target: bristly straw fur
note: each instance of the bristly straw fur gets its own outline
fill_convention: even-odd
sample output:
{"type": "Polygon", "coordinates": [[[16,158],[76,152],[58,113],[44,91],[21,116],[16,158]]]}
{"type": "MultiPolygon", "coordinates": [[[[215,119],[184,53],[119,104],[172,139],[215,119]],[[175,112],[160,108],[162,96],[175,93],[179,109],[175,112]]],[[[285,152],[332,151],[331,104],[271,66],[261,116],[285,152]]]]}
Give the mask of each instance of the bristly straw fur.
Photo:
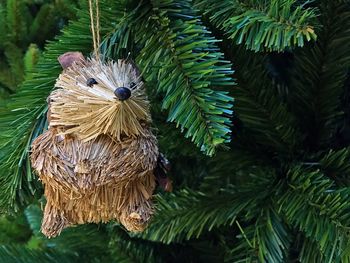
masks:
{"type": "Polygon", "coordinates": [[[88,141],[102,134],[110,135],[114,139],[121,141],[123,135],[130,137],[134,137],[142,134],[144,130],[144,126],[151,122],[149,110],[149,103],[145,95],[143,82],[141,81],[137,71],[131,64],[121,60],[117,62],[102,63],[98,60],[93,59],[86,62],[86,65],[79,63],[68,68],[59,78],[55,86],[62,89],[55,90],[49,97],[50,102],[51,118],[50,127],[61,126],[68,127],[63,133],[68,134],[73,133],[83,140],[88,141]],[[115,87],[126,87],[130,89],[132,93],[131,98],[125,101],[119,101],[114,94],[115,87]],[[93,77],[98,83],[90,87],[86,85],[87,79],[93,77]]]}
{"type": "Polygon", "coordinates": [[[144,90],[143,84],[136,68],[131,64],[123,60],[116,62],[103,63],[98,59],[77,62],[63,71],[56,83],[57,90],[53,91],[49,98],[49,129],[32,143],[31,162],[45,188],[45,195],[47,200],[42,225],[42,232],[49,237],[57,236],[66,226],[91,222],[106,222],[110,220],[119,220],[129,231],[141,231],[145,228],[153,213],[152,196],[155,186],[154,170],[157,164],[158,152],[157,141],[149,127],[151,121],[148,102],[144,90]],[[116,98],[113,92],[116,88],[121,86],[130,88],[132,95],[128,100],[120,101],[116,98]],[[98,83],[90,87],[87,84],[87,78],[94,78],[98,83]]]}

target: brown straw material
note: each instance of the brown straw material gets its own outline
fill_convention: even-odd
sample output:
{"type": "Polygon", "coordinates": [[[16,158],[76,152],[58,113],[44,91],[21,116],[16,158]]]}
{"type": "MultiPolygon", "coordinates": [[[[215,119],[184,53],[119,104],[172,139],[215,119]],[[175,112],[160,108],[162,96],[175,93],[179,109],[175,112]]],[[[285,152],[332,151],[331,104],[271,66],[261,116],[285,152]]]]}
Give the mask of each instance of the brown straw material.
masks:
{"type": "Polygon", "coordinates": [[[60,75],[55,86],[59,88],[64,87],[53,92],[49,97],[50,103],[51,118],[50,127],[59,126],[63,126],[68,128],[61,134],[68,134],[75,133],[81,140],[88,141],[103,133],[109,135],[115,139],[121,141],[121,136],[135,137],[143,133],[144,129],[144,125],[151,122],[149,110],[149,103],[146,98],[142,82],[137,74],[137,70],[130,64],[122,60],[115,62],[111,62],[105,64],[93,59],[84,63],[78,63],[67,69],[64,74],[60,75]],[[125,101],[119,101],[114,94],[114,90],[118,87],[126,87],[132,89],[132,97],[125,101]],[[98,83],[90,87],[86,85],[87,79],[93,77],[98,83]],[[137,86],[130,87],[131,83],[135,83],[137,86]]]}
{"type": "Polygon", "coordinates": [[[112,220],[118,220],[130,231],[138,232],[144,230],[153,213],[152,196],[155,186],[155,179],[154,172],[159,154],[156,139],[148,126],[151,121],[149,110],[149,103],[145,95],[143,84],[137,71],[133,65],[125,61],[109,62],[105,64],[98,60],[93,59],[86,61],[78,61],[63,71],[56,83],[57,90],[53,91],[49,98],[49,129],[35,140],[32,145],[31,162],[45,188],[46,204],[42,226],[42,233],[49,237],[53,237],[59,234],[65,227],[77,224],[105,222],[112,220]],[[118,87],[127,87],[131,89],[131,97],[125,101],[121,101],[116,98],[113,91],[118,87]],[[87,83],[88,78],[93,78],[98,82],[90,87],[87,83]]]}

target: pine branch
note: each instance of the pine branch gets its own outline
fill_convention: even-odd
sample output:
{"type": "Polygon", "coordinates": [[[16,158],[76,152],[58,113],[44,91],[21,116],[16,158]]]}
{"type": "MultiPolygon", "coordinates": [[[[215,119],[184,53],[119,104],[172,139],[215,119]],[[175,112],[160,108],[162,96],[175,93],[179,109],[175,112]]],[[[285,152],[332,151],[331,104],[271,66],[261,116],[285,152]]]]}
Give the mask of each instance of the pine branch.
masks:
{"type": "Polygon", "coordinates": [[[43,263],[61,263],[63,262],[68,263],[72,262],[73,263],[77,262],[78,257],[74,255],[64,255],[63,253],[53,250],[49,251],[45,251],[30,249],[23,246],[13,245],[2,245],[0,248],[0,261],[6,263],[34,263],[38,262],[43,263]]]}
{"type": "Polygon", "coordinates": [[[210,242],[193,242],[185,244],[168,244],[168,245],[157,242],[148,241],[132,236],[117,226],[110,228],[111,238],[109,246],[112,252],[112,258],[117,262],[133,263],[134,262],[148,262],[152,263],[163,262],[203,262],[203,261],[211,263],[222,262],[222,257],[223,256],[211,253],[218,248],[210,242]],[[200,251],[203,246],[205,250],[204,252],[200,251]]]}
{"type": "Polygon", "coordinates": [[[40,56],[40,51],[37,46],[38,45],[32,44],[28,47],[23,59],[24,66],[25,78],[26,78],[30,77],[28,75],[32,73],[34,69],[34,68],[38,61],[40,56]]]}
{"type": "Polygon", "coordinates": [[[318,171],[312,171],[304,170],[297,166],[291,169],[288,173],[288,181],[282,187],[278,188],[278,196],[276,199],[279,206],[279,212],[285,219],[288,224],[298,230],[303,232],[305,236],[317,243],[318,250],[324,257],[324,262],[350,262],[350,253],[348,241],[349,240],[348,227],[348,222],[350,215],[349,211],[350,206],[348,201],[350,192],[348,188],[336,189],[334,183],[318,171]]]}
{"type": "Polygon", "coordinates": [[[64,22],[63,20],[68,14],[59,14],[64,10],[68,13],[73,13],[67,9],[66,0],[58,1],[48,1],[48,3],[38,3],[31,1],[27,2],[15,0],[7,0],[0,4],[0,62],[0,81],[4,89],[13,93],[25,77],[24,75],[23,54],[31,48],[30,43],[37,43],[42,47],[47,39],[52,37],[58,32],[57,27],[62,27],[64,22]]]}
{"type": "Polygon", "coordinates": [[[39,235],[40,233],[41,224],[42,216],[42,212],[39,206],[32,204],[25,208],[24,213],[26,217],[28,223],[34,235],[39,235]]]}
{"type": "Polygon", "coordinates": [[[250,225],[247,227],[242,227],[237,220],[237,225],[240,230],[241,234],[237,236],[238,241],[229,253],[229,260],[232,262],[254,262],[254,260],[258,260],[260,262],[286,262],[287,255],[290,245],[290,231],[277,212],[270,207],[262,208],[258,218],[255,223],[250,225]]]}
{"type": "Polygon", "coordinates": [[[116,228],[113,228],[111,240],[109,246],[112,250],[112,257],[119,263],[148,262],[152,263],[161,262],[166,262],[161,260],[161,254],[157,255],[157,244],[145,241],[140,239],[129,237],[128,234],[121,230],[116,228]]]}
{"type": "Polygon", "coordinates": [[[267,210],[263,210],[256,224],[256,231],[255,238],[253,241],[258,247],[259,251],[258,255],[261,262],[285,262],[286,254],[289,249],[290,243],[290,234],[288,228],[278,214],[273,210],[267,210]]]}
{"type": "Polygon", "coordinates": [[[22,82],[24,75],[24,67],[22,58],[23,56],[22,52],[18,47],[11,43],[7,43],[5,47],[5,55],[7,59],[12,78],[13,80],[12,89],[16,89],[18,85],[22,82]]]}
{"type": "Polygon", "coordinates": [[[135,27],[138,23],[142,23],[142,18],[145,14],[149,12],[149,8],[142,6],[141,3],[135,7],[128,7],[125,2],[121,2],[118,7],[116,19],[117,18],[116,24],[113,31],[108,34],[102,41],[100,50],[104,58],[108,58],[117,59],[129,57],[135,60],[135,57],[138,52],[133,45],[135,45],[134,41],[135,27]]]}
{"type": "Polygon", "coordinates": [[[55,25],[55,19],[54,15],[56,11],[54,5],[47,3],[48,4],[43,4],[33,20],[33,21],[29,27],[28,25],[28,37],[31,41],[36,43],[41,44],[45,43],[46,37],[50,32],[55,25]]]}
{"type": "Polygon", "coordinates": [[[28,30],[27,25],[29,21],[30,17],[28,10],[26,7],[24,2],[19,0],[7,0],[6,5],[6,22],[8,30],[8,37],[7,41],[13,44],[19,44],[21,41],[26,42],[28,39],[28,30]]]}
{"type": "Polygon", "coordinates": [[[343,174],[345,176],[349,174],[350,174],[350,149],[348,148],[342,148],[344,149],[336,150],[331,150],[322,158],[320,162],[323,169],[327,171],[329,173],[337,173],[336,177],[337,176],[343,174]]]}
{"type": "Polygon", "coordinates": [[[250,225],[243,228],[240,223],[236,220],[236,224],[239,230],[240,234],[235,236],[236,240],[233,244],[233,247],[228,249],[226,253],[225,262],[230,263],[228,262],[247,263],[259,262],[258,252],[257,249],[256,244],[251,243],[254,237],[255,229],[255,225],[250,225]]]}
{"type": "Polygon", "coordinates": [[[343,117],[343,113],[340,107],[341,103],[341,97],[344,91],[344,86],[347,76],[347,72],[350,65],[350,10],[347,4],[336,3],[332,1],[323,1],[321,5],[322,14],[321,19],[323,25],[323,29],[316,44],[305,48],[298,51],[295,56],[295,68],[292,73],[292,79],[289,90],[289,103],[292,109],[298,117],[305,133],[310,135],[305,139],[311,147],[317,149],[322,145],[328,147],[330,141],[335,135],[339,119],[343,117]]]}
{"type": "Polygon", "coordinates": [[[193,142],[201,148],[207,155],[212,155],[218,146],[229,141],[230,123],[229,117],[232,113],[232,100],[225,92],[212,89],[210,87],[233,85],[233,81],[229,76],[232,72],[227,62],[223,60],[223,55],[214,44],[218,41],[209,35],[210,33],[191,12],[188,6],[174,1],[153,1],[153,16],[145,24],[137,35],[137,42],[142,42],[146,40],[145,46],[141,51],[137,61],[143,68],[147,81],[159,79],[157,88],[159,92],[164,92],[163,109],[169,109],[168,121],[175,122],[182,130],[186,130],[185,137],[191,137],[193,142]]]}
{"type": "Polygon", "coordinates": [[[321,168],[327,176],[328,176],[337,182],[337,184],[344,187],[345,186],[349,186],[350,184],[349,176],[350,174],[350,149],[348,148],[342,148],[344,149],[336,150],[330,150],[320,161],[321,168]]]}
{"type": "Polygon", "coordinates": [[[14,93],[16,85],[15,86],[15,81],[12,74],[10,69],[5,61],[4,60],[6,59],[1,58],[0,65],[0,79],[1,89],[9,94],[10,94],[14,93]]]}
{"type": "Polygon", "coordinates": [[[300,262],[316,263],[323,262],[327,262],[325,257],[320,253],[318,245],[315,241],[309,238],[304,238],[300,252],[299,259],[300,262]]]}
{"type": "Polygon", "coordinates": [[[7,86],[1,84],[1,81],[0,83],[0,100],[1,103],[0,104],[4,104],[5,103],[1,102],[2,101],[7,99],[9,95],[12,91],[11,90],[7,88],[7,86]]]}
{"type": "Polygon", "coordinates": [[[249,204],[250,200],[242,201],[238,203],[233,201],[238,197],[236,195],[212,196],[205,196],[205,194],[183,189],[178,195],[171,194],[165,199],[159,196],[157,199],[157,214],[152,223],[142,237],[150,240],[163,242],[168,244],[171,242],[178,242],[184,238],[189,239],[192,237],[199,237],[202,232],[210,230],[214,227],[226,224],[231,225],[235,222],[236,215],[249,204]]]}
{"type": "Polygon", "coordinates": [[[32,204],[25,209],[25,215],[28,222],[33,233],[32,240],[35,239],[41,249],[48,251],[52,250],[57,251],[66,255],[79,255],[80,262],[94,262],[93,259],[100,259],[102,263],[102,258],[107,262],[111,259],[108,247],[109,234],[108,233],[104,226],[98,226],[93,224],[74,227],[66,229],[57,237],[48,239],[40,232],[41,223],[43,214],[39,206],[32,204]]]}
{"type": "Polygon", "coordinates": [[[0,49],[2,49],[4,48],[4,44],[7,39],[7,35],[3,33],[7,32],[6,23],[6,9],[3,3],[0,3],[0,32],[4,32],[1,34],[0,35],[0,49]]]}
{"type": "Polygon", "coordinates": [[[234,40],[238,44],[244,44],[246,48],[256,51],[276,51],[280,52],[296,46],[302,47],[307,42],[311,40],[316,40],[317,37],[313,26],[316,15],[316,11],[310,8],[306,8],[302,5],[298,5],[296,0],[251,1],[234,0],[226,1],[205,1],[199,0],[197,4],[204,14],[209,16],[212,23],[217,27],[223,30],[229,38],[234,40]]]}
{"type": "Polygon", "coordinates": [[[176,194],[170,194],[167,196],[158,196],[157,201],[157,213],[151,224],[142,237],[149,240],[167,243],[178,242],[184,239],[197,238],[204,232],[210,231],[221,226],[229,226],[235,223],[238,215],[248,218],[254,215],[254,211],[259,211],[258,207],[265,198],[271,184],[271,180],[260,180],[260,182],[248,183],[240,187],[235,187],[228,185],[219,191],[210,194],[185,189],[176,194]]]}
{"type": "Polygon", "coordinates": [[[269,156],[263,155],[261,153],[234,145],[230,151],[231,152],[221,152],[208,160],[203,160],[202,164],[194,165],[195,167],[200,166],[203,170],[202,175],[202,179],[200,183],[199,190],[202,192],[216,194],[222,189],[225,189],[229,184],[237,188],[237,189],[249,187],[256,188],[255,182],[257,181],[261,184],[269,185],[269,182],[274,180],[273,176],[269,176],[274,165],[269,156]]]}

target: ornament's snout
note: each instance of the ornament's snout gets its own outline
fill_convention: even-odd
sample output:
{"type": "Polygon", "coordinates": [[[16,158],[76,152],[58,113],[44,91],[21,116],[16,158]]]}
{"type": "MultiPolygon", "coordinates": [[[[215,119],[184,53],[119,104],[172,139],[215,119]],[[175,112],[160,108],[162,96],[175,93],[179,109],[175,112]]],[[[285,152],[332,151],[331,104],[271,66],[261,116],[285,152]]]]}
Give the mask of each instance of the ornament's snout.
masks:
{"type": "Polygon", "coordinates": [[[131,90],[125,87],[117,87],[119,88],[115,89],[114,93],[119,100],[123,101],[129,99],[131,95],[131,90]]]}

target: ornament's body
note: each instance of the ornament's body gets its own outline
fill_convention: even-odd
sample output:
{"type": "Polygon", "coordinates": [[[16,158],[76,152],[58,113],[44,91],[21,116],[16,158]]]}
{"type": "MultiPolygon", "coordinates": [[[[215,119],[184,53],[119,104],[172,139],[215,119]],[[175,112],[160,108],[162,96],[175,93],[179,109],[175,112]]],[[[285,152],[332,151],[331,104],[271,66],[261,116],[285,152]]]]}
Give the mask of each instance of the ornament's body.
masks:
{"type": "Polygon", "coordinates": [[[148,103],[139,74],[133,65],[125,61],[103,63],[99,60],[84,60],[80,53],[68,53],[59,60],[65,69],[56,82],[57,89],[49,96],[48,130],[33,142],[31,158],[33,167],[37,172],[44,185],[47,202],[42,223],[42,232],[49,237],[56,236],[66,226],[91,222],[105,222],[114,219],[120,221],[129,231],[143,231],[152,214],[152,204],[151,199],[155,186],[154,170],[157,166],[158,152],[157,141],[149,126],[151,122],[148,103]]]}

